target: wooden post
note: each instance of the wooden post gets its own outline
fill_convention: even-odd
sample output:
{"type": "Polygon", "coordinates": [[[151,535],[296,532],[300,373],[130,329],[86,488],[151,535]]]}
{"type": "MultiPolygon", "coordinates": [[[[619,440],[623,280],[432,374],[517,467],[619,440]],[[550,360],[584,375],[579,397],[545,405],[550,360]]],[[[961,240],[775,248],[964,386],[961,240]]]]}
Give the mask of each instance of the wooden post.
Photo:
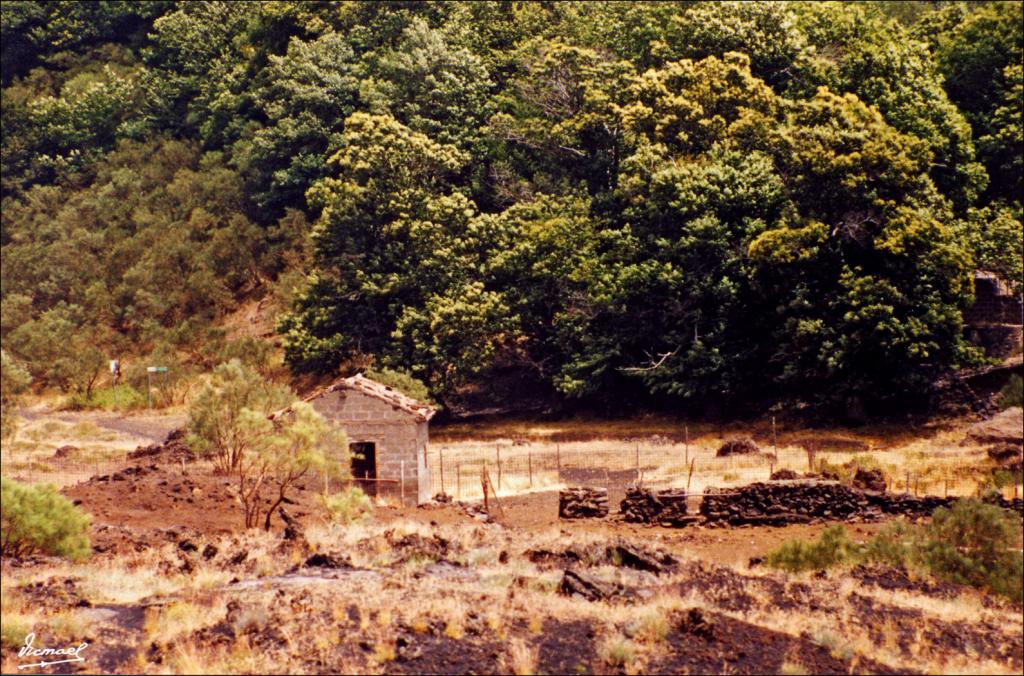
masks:
{"type": "Polygon", "coordinates": [[[692,475],[694,470],[695,459],[690,462],[686,488],[687,494],[689,494],[692,475]]]}
{"type": "Polygon", "coordinates": [[[443,447],[439,447],[439,457],[440,471],[441,493],[444,494],[445,492],[444,472],[443,453],[443,447]]]}
{"type": "Polygon", "coordinates": [[[497,473],[498,480],[497,483],[497,488],[501,489],[500,488],[502,484],[502,471],[500,453],[500,445],[496,445],[496,451],[497,473]]]}
{"type": "Polygon", "coordinates": [[[774,415],[772,417],[772,427],[773,447],[773,451],[777,457],[777,440],[776,423],[776,419],[774,415]]]}
{"type": "Polygon", "coordinates": [[[401,503],[404,507],[405,503],[405,481],[404,460],[400,460],[400,491],[401,503]]]}
{"type": "Polygon", "coordinates": [[[528,448],[528,467],[529,483],[529,487],[531,488],[533,487],[532,466],[532,453],[528,448]]]}
{"type": "Polygon", "coordinates": [[[490,514],[489,505],[488,486],[486,468],[486,462],[481,468],[481,481],[485,511],[490,514]]]}

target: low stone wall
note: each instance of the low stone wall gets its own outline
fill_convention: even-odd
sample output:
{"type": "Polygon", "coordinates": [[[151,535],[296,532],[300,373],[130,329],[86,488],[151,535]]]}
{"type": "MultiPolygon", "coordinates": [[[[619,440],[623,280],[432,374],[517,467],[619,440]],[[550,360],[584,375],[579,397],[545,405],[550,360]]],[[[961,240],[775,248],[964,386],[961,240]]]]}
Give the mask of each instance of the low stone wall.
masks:
{"type": "MultiPolygon", "coordinates": [[[[951,506],[958,498],[935,496],[914,496],[907,494],[891,494],[862,491],[832,481],[777,481],[769,483],[757,483],[741,487],[727,493],[708,495],[703,500],[700,511],[707,525],[781,525],[819,520],[873,520],[888,515],[902,515],[911,517],[930,516],[937,508],[951,506]]],[[[1024,507],[1020,499],[1009,501],[1000,498],[999,506],[1021,512],[1024,507]]]]}
{"type": "Polygon", "coordinates": [[[699,518],[687,516],[687,495],[685,489],[668,489],[656,491],[650,489],[633,487],[627,490],[626,497],[620,502],[620,511],[627,522],[657,524],[673,527],[686,525],[699,518]]]}
{"type": "Polygon", "coordinates": [[[559,517],[565,519],[588,518],[602,518],[608,516],[608,492],[606,488],[575,487],[562,490],[559,495],[559,517]]]}
{"type": "MultiPolygon", "coordinates": [[[[709,488],[701,503],[699,514],[688,514],[686,492],[682,489],[655,490],[636,487],[629,488],[619,506],[624,521],[681,528],[695,523],[710,526],[770,525],[775,526],[833,520],[868,521],[899,515],[913,518],[930,516],[937,508],[951,506],[958,497],[918,496],[860,490],[834,481],[815,479],[777,480],[718,491],[709,488]]],[[[601,488],[577,487],[561,491],[559,497],[559,516],[564,519],[601,518],[608,516],[608,492],[601,488]]],[[[991,500],[995,505],[1024,514],[1024,498],[1010,500],[1000,497],[991,500]]]]}

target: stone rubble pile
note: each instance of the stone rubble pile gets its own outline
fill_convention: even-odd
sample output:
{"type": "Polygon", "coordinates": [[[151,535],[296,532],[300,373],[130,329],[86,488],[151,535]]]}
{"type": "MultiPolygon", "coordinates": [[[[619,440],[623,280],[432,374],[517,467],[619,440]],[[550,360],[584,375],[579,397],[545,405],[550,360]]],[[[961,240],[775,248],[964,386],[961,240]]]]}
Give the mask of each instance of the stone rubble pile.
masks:
{"type": "Polygon", "coordinates": [[[590,518],[602,518],[608,516],[608,492],[606,488],[579,487],[570,487],[559,492],[559,517],[565,519],[590,518]]]}

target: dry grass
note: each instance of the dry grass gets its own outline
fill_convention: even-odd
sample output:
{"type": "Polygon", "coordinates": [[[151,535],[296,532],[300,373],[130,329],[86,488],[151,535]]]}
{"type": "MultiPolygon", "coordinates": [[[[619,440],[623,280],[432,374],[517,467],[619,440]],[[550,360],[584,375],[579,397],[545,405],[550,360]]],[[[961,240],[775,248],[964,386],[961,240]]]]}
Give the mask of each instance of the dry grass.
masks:
{"type": "Polygon", "coordinates": [[[690,488],[690,493],[702,493],[707,487],[726,488],[768,479],[773,470],[810,471],[808,448],[813,448],[815,471],[821,463],[880,466],[889,478],[891,490],[944,495],[973,495],[990,471],[982,446],[964,445],[964,425],[940,425],[912,430],[887,426],[777,431],[773,438],[769,422],[740,427],[688,426],[689,442],[680,423],[657,419],[635,421],[540,424],[505,422],[473,426],[477,436],[468,436],[469,427],[451,426],[434,433],[429,457],[433,493],[442,491],[442,460],[444,492],[464,500],[482,499],[481,468],[485,467],[499,496],[562,488],[566,471],[586,472],[588,483],[622,483],[638,477],[647,484],[690,488]],[[715,454],[725,438],[757,434],[763,454],[718,458],[715,454]]]}

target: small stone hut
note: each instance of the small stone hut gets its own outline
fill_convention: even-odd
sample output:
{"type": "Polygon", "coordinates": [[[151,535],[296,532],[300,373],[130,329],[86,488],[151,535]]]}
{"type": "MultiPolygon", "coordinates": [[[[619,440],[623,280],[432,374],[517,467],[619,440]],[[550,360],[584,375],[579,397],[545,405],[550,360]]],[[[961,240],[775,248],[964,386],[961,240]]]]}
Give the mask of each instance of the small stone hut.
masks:
{"type": "Polygon", "coordinates": [[[373,380],[359,374],[337,381],[305,398],[324,418],[340,424],[348,436],[352,475],[367,494],[399,498],[404,495],[405,504],[419,504],[429,500],[431,486],[427,454],[429,422],[436,412],[434,408],[373,380]]]}

